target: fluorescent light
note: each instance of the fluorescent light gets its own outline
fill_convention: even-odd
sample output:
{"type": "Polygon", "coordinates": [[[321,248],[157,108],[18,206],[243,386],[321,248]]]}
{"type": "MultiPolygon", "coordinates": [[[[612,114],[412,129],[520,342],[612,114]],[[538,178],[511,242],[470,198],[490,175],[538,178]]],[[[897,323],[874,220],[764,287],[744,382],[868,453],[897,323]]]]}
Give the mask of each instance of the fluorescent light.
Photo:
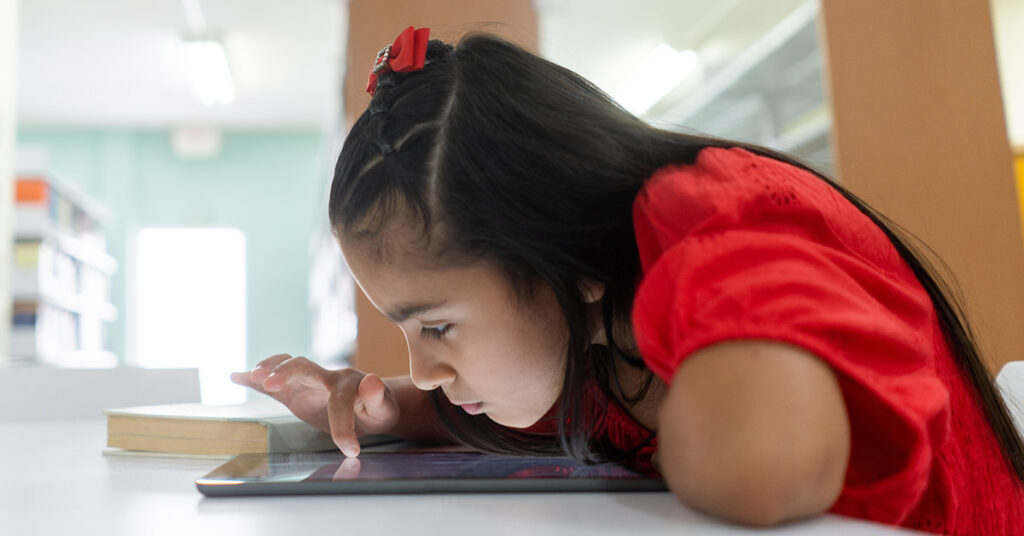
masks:
{"type": "Polygon", "coordinates": [[[612,97],[628,110],[637,115],[641,115],[697,69],[699,59],[697,53],[692,50],[677,51],[666,44],[659,44],[648,55],[619,85],[612,93],[612,97]]]}
{"type": "Polygon", "coordinates": [[[220,41],[214,40],[186,40],[185,45],[185,64],[195,90],[199,99],[204,105],[211,106],[218,104],[227,104],[233,101],[235,96],[235,88],[224,47],[220,41]]]}
{"type": "Polygon", "coordinates": [[[205,32],[207,28],[205,18],[199,0],[182,0],[182,5],[188,28],[194,34],[205,32]]]}

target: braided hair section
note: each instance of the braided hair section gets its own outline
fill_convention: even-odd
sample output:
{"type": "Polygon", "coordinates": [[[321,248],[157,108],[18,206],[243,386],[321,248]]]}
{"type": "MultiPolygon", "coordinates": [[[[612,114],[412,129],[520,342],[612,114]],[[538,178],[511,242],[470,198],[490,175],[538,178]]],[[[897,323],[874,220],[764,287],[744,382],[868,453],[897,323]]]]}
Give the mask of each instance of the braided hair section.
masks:
{"type": "Polygon", "coordinates": [[[332,227],[354,237],[377,242],[382,257],[389,249],[384,231],[387,222],[417,220],[421,223],[424,237],[430,239],[432,224],[436,220],[436,167],[444,142],[442,131],[454,95],[457,78],[456,54],[453,46],[439,40],[429,40],[423,69],[403,73],[383,68],[378,74],[376,90],[367,109],[358,119],[347,137],[337,164],[331,190],[329,215],[332,227]]]}

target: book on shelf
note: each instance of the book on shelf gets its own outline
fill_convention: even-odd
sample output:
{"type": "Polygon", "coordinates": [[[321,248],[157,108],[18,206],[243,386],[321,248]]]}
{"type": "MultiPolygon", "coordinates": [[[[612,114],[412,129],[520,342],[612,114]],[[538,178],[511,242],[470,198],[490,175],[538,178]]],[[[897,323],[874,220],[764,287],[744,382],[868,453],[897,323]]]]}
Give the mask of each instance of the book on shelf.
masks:
{"type": "MultiPolygon", "coordinates": [[[[337,449],[330,435],[298,419],[285,406],[270,398],[260,398],[243,404],[223,405],[206,405],[199,403],[172,404],[109,409],[103,411],[107,418],[107,446],[114,450],[106,450],[106,454],[151,454],[224,457],[245,453],[308,452],[337,449]]],[[[392,438],[380,435],[363,437],[361,441],[364,445],[384,442],[392,438]]]]}

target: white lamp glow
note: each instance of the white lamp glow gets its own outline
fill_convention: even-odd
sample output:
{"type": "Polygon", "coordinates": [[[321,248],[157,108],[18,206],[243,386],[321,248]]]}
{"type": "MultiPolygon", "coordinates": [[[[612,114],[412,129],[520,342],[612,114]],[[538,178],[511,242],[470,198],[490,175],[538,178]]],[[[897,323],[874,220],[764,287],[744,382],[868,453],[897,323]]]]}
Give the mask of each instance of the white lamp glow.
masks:
{"type": "Polygon", "coordinates": [[[659,44],[648,55],[619,85],[612,93],[612,97],[628,110],[637,115],[641,115],[697,69],[699,60],[697,53],[692,50],[678,51],[665,44],[659,44]]]}
{"type": "Polygon", "coordinates": [[[245,237],[241,230],[226,228],[144,228],[138,231],[136,248],[137,267],[135,315],[136,329],[136,363],[144,368],[195,367],[199,369],[201,395],[203,403],[216,404],[243,402],[246,397],[245,389],[230,382],[228,373],[246,369],[246,255],[245,237]]]}
{"type": "Polygon", "coordinates": [[[185,64],[195,90],[200,101],[205,105],[210,106],[231,103],[235,96],[235,88],[224,47],[220,41],[214,40],[191,40],[185,42],[185,64]]]}

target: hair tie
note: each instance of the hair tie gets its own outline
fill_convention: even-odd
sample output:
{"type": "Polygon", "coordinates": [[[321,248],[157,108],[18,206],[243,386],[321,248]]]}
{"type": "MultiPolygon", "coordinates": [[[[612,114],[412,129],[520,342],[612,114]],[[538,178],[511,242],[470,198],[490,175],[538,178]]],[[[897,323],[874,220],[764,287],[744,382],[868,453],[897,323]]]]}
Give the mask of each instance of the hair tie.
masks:
{"type": "Polygon", "coordinates": [[[392,43],[384,47],[377,55],[368,78],[367,91],[372,97],[375,93],[377,84],[378,74],[388,70],[395,72],[412,72],[423,68],[426,58],[427,47],[429,40],[429,28],[415,29],[411,26],[401,32],[392,43]]]}
{"type": "Polygon", "coordinates": [[[381,152],[382,156],[387,156],[395,152],[394,148],[387,142],[379,140],[375,140],[375,142],[381,152]]]}

